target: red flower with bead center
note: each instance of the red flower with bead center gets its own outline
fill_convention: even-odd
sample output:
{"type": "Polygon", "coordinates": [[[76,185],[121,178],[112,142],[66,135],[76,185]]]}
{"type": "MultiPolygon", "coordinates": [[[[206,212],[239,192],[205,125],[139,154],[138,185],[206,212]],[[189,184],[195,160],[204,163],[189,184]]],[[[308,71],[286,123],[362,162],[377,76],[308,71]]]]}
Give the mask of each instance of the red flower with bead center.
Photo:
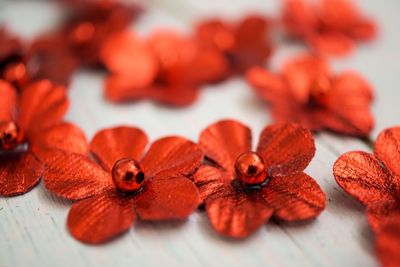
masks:
{"type": "Polygon", "coordinates": [[[90,145],[91,153],[98,163],[85,156],[71,153],[60,152],[48,160],[44,179],[46,188],[60,197],[72,200],[80,200],[73,204],[68,216],[68,227],[72,235],[79,240],[86,243],[102,243],[129,229],[138,216],[143,220],[150,220],[155,221],[187,218],[199,205],[199,195],[195,184],[187,177],[195,172],[202,162],[203,154],[200,148],[196,144],[180,137],[166,137],[158,140],[153,143],[146,154],[142,157],[143,152],[148,141],[146,134],[139,129],[128,127],[118,127],[100,131],[95,136],[90,145]]]}
{"type": "Polygon", "coordinates": [[[296,221],[312,219],[318,216],[325,207],[325,194],[314,180],[303,172],[315,154],[315,147],[311,133],[303,127],[293,124],[278,124],[267,127],[262,131],[256,152],[251,150],[252,137],[250,129],[236,121],[227,120],[218,122],[210,126],[201,133],[199,143],[205,152],[205,156],[212,164],[203,166],[193,175],[193,179],[197,185],[208,216],[212,226],[220,234],[236,238],[244,238],[255,232],[258,228],[272,217],[286,221],[296,221]]]}

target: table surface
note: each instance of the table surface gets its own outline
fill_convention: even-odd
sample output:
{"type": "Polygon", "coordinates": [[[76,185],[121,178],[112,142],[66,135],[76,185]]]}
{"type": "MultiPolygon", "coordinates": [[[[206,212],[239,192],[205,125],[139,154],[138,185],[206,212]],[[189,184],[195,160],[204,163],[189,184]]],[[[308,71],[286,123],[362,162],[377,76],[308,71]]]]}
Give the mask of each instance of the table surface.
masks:
{"type": "MultiPolygon", "coordinates": [[[[251,237],[243,241],[232,241],[222,238],[213,232],[205,215],[199,211],[182,223],[137,223],[128,233],[109,243],[98,246],[86,246],[73,239],[66,230],[65,221],[71,203],[57,198],[45,190],[42,183],[30,192],[22,196],[11,198],[0,198],[0,267],[29,266],[75,266],[277,266],[377,266],[373,244],[374,238],[365,220],[365,208],[343,192],[335,182],[332,173],[332,165],[339,155],[350,150],[368,150],[367,146],[355,139],[339,137],[328,133],[316,135],[317,154],[306,171],[317,180],[328,196],[327,208],[314,222],[298,225],[268,223],[251,237]]],[[[178,134],[197,141],[199,132],[211,123],[223,118],[235,118],[249,125],[256,137],[262,128],[271,121],[266,107],[257,99],[244,81],[237,78],[203,89],[198,103],[186,109],[171,109],[146,102],[123,105],[113,105],[103,100],[102,89],[104,74],[86,71],[81,71],[74,76],[69,94],[72,104],[67,119],[82,127],[90,139],[101,128],[124,124],[139,126],[147,132],[152,140],[162,136],[178,134]]],[[[372,138],[385,128],[399,124],[400,116],[400,72],[399,33],[400,17],[398,13],[400,2],[396,0],[362,0],[363,10],[377,19],[380,29],[379,38],[373,43],[360,46],[358,50],[347,58],[331,60],[335,70],[354,69],[363,74],[376,89],[376,100],[372,109],[377,122],[372,138]]],[[[216,15],[233,18],[255,10],[263,14],[278,14],[280,1],[252,0],[149,0],[147,13],[134,25],[136,31],[146,34],[156,29],[166,27],[188,32],[195,21],[208,16],[216,15]]],[[[27,38],[32,38],[39,32],[53,28],[62,12],[52,1],[0,1],[0,20],[27,38]]],[[[296,45],[286,44],[278,48],[272,59],[272,67],[276,69],[284,59],[304,48],[296,45]]]]}

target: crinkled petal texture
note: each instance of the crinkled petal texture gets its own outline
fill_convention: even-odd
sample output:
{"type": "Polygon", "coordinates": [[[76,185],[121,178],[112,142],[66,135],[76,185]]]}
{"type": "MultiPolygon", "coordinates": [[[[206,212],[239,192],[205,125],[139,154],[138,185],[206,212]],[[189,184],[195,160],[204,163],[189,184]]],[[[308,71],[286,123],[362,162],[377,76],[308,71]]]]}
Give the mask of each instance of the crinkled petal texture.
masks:
{"type": "Polygon", "coordinates": [[[0,79],[0,122],[8,121],[12,121],[15,120],[17,105],[17,94],[15,89],[8,83],[0,79]]]}
{"type": "Polygon", "coordinates": [[[79,240],[86,243],[95,244],[106,242],[129,229],[134,223],[136,216],[133,206],[133,202],[131,197],[126,197],[115,190],[111,190],[95,196],[85,199],[74,204],[68,214],[67,225],[72,235],[79,240]]]}
{"type": "Polygon", "coordinates": [[[378,256],[383,267],[395,267],[400,266],[400,253],[399,255],[400,247],[400,216],[398,216],[391,222],[384,226],[381,232],[377,235],[376,240],[376,247],[378,256]]]}
{"type": "Polygon", "coordinates": [[[234,120],[224,120],[211,125],[203,131],[200,136],[199,143],[203,149],[207,158],[214,162],[227,171],[233,173],[236,159],[240,154],[251,150],[251,144],[252,140],[251,131],[248,127],[234,120]]]}
{"type": "Polygon", "coordinates": [[[29,145],[31,150],[42,162],[46,162],[52,155],[55,150],[59,150],[67,152],[81,154],[86,156],[89,150],[87,141],[85,135],[82,130],[75,125],[71,123],[65,122],[56,125],[42,130],[36,133],[31,139],[29,145]]]}
{"type": "Polygon", "coordinates": [[[395,220],[396,217],[400,216],[400,206],[398,201],[384,201],[368,205],[367,214],[368,221],[373,231],[377,233],[381,231],[385,224],[389,223],[395,220]]]}
{"type": "Polygon", "coordinates": [[[141,162],[142,169],[148,177],[153,177],[162,172],[167,172],[171,175],[187,176],[195,172],[199,167],[203,159],[203,153],[200,147],[196,144],[184,138],[175,136],[167,137],[159,139],[152,144],[141,162]]]}
{"type": "Polygon", "coordinates": [[[21,127],[28,135],[28,139],[36,130],[46,128],[57,124],[61,122],[68,108],[69,104],[66,93],[65,88],[55,86],[47,80],[43,80],[31,84],[24,88],[20,96],[19,103],[19,123],[21,127]]]}
{"type": "Polygon", "coordinates": [[[99,194],[105,190],[111,188],[115,188],[110,174],[105,171],[98,165],[83,155],[69,153],[65,153],[60,151],[60,152],[54,154],[46,163],[46,169],[44,175],[44,181],[47,189],[58,196],[71,200],[77,200],[93,196],[99,194]]]}
{"type": "Polygon", "coordinates": [[[276,124],[265,128],[261,133],[257,150],[263,157],[269,171],[269,175],[275,176],[291,174],[301,172],[308,166],[315,154],[315,146],[313,138],[310,131],[300,125],[289,123],[282,124],[276,124]]]}
{"type": "Polygon", "coordinates": [[[143,220],[150,220],[154,221],[161,220],[184,219],[188,217],[198,206],[200,201],[197,187],[193,182],[186,177],[182,176],[177,176],[168,172],[164,172],[159,174],[147,183],[142,194],[138,199],[136,203],[136,210],[139,216],[143,220]]]}
{"type": "Polygon", "coordinates": [[[388,171],[374,155],[363,152],[349,152],[341,156],[335,163],[333,170],[336,181],[344,190],[365,205],[369,205],[383,201],[387,202],[396,201],[396,196],[399,185],[398,184],[398,180],[394,177],[388,171]]]}
{"type": "Polygon", "coordinates": [[[233,186],[229,183],[225,183],[220,189],[206,200],[205,206],[208,217],[212,226],[219,234],[235,238],[244,238],[255,232],[258,229],[270,218],[273,213],[273,209],[267,205],[260,192],[249,193],[239,187],[233,186]]]}
{"type": "MultiPolygon", "coordinates": [[[[400,127],[394,127],[396,128],[391,128],[383,131],[378,137],[375,143],[375,154],[384,164],[391,172],[393,174],[400,177],[400,127]]],[[[399,183],[400,186],[400,180],[399,183]]]]}
{"type": "Polygon", "coordinates": [[[93,138],[90,144],[90,150],[95,156],[106,170],[112,171],[111,170],[116,162],[117,161],[123,158],[131,158],[139,161],[143,154],[145,148],[148,142],[148,137],[141,129],[132,127],[121,126],[121,127],[110,128],[99,131],[93,138]]]}
{"type": "Polygon", "coordinates": [[[325,209],[326,203],[326,198],[325,194],[315,180],[304,173],[299,173],[281,177],[277,176],[273,177],[263,189],[263,196],[269,207],[274,210],[273,217],[281,220],[290,222],[304,220],[314,219],[325,209]]]}
{"type": "Polygon", "coordinates": [[[17,152],[13,153],[9,153],[0,155],[0,195],[5,196],[14,196],[23,194],[27,192],[33,188],[40,180],[42,176],[44,171],[44,167],[35,157],[32,153],[28,152],[17,152]]]}

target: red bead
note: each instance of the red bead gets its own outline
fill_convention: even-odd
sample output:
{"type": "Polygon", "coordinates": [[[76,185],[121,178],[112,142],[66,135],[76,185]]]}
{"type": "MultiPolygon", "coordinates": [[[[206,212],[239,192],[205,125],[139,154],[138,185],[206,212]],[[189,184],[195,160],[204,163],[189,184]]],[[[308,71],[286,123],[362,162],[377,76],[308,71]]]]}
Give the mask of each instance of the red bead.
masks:
{"type": "Polygon", "coordinates": [[[133,159],[129,158],[124,158],[117,161],[114,165],[112,171],[112,178],[115,185],[118,189],[124,192],[133,192],[137,191],[142,188],[145,180],[145,176],[138,162],[133,159]]]}
{"type": "Polygon", "coordinates": [[[14,148],[18,145],[19,141],[19,138],[18,138],[20,134],[18,125],[14,122],[10,121],[6,122],[0,122],[0,149],[3,150],[10,150],[14,148]]]}
{"type": "Polygon", "coordinates": [[[254,152],[245,152],[238,157],[235,164],[235,167],[237,178],[244,183],[250,185],[255,185],[263,183],[267,178],[267,169],[264,161],[262,157],[258,154],[254,152]]]}

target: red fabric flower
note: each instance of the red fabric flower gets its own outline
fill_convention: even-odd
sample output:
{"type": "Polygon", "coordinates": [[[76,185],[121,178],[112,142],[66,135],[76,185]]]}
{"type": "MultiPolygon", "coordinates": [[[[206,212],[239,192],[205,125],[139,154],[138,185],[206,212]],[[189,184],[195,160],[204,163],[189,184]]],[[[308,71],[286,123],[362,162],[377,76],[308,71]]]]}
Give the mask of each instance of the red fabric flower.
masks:
{"type": "Polygon", "coordinates": [[[396,267],[400,266],[400,253],[399,255],[400,247],[400,216],[396,216],[393,221],[385,225],[377,236],[376,239],[376,245],[378,256],[380,260],[383,267],[396,267]]]}
{"type": "Polygon", "coordinates": [[[263,17],[255,15],[246,17],[237,23],[231,24],[219,19],[212,19],[201,22],[196,28],[196,35],[199,40],[218,49],[225,57],[230,67],[230,73],[242,74],[251,67],[256,66],[264,66],[266,63],[271,53],[271,43],[269,39],[269,22],[263,17]]]}
{"type": "Polygon", "coordinates": [[[113,34],[123,30],[128,27],[131,22],[137,17],[140,12],[140,8],[133,4],[125,4],[120,1],[110,0],[100,0],[98,1],[74,1],[68,4],[73,9],[69,18],[68,18],[60,32],[66,38],[66,42],[73,52],[83,65],[96,66],[100,64],[99,56],[101,47],[106,39],[113,34]]]}
{"type": "Polygon", "coordinates": [[[236,238],[244,238],[251,234],[272,217],[281,220],[291,222],[312,219],[316,217],[324,210],[326,197],[324,193],[316,182],[309,176],[303,172],[315,154],[315,147],[312,135],[307,129],[295,124],[278,124],[267,127],[261,133],[256,152],[251,152],[252,137],[250,129],[237,121],[226,120],[218,122],[210,126],[201,133],[199,142],[205,153],[206,158],[215,165],[204,165],[192,176],[199,189],[201,198],[205,204],[205,208],[212,226],[220,234],[236,238]]]}
{"type": "Polygon", "coordinates": [[[381,133],[375,143],[375,150],[374,154],[359,151],[344,153],[336,162],[334,166],[333,171],[336,181],[344,190],[362,203],[367,206],[368,221],[375,232],[379,232],[382,227],[400,214],[400,127],[387,129],[381,133]]]}
{"type": "Polygon", "coordinates": [[[68,227],[72,235],[80,241],[88,243],[99,243],[104,242],[129,229],[138,215],[143,220],[160,220],[183,219],[189,216],[197,207],[199,203],[199,195],[196,186],[187,176],[192,174],[200,166],[203,156],[201,149],[194,143],[180,137],[167,137],[159,139],[152,144],[144,157],[142,155],[148,139],[145,133],[139,129],[128,127],[119,127],[103,130],[97,133],[91,142],[90,147],[91,152],[98,163],[82,155],[61,152],[48,160],[48,167],[44,175],[44,179],[46,188],[60,197],[72,200],[81,200],[73,204],[68,216],[68,227]]]}
{"type": "Polygon", "coordinates": [[[326,55],[342,56],[352,51],[355,42],[368,41],[374,38],[376,34],[376,27],[374,22],[370,19],[361,14],[351,1],[345,0],[326,0],[318,1],[296,0],[286,0],[284,5],[282,17],[283,23],[288,33],[291,37],[298,38],[307,43],[315,52],[326,55]]]}
{"type": "Polygon", "coordinates": [[[332,74],[327,63],[323,60],[309,55],[303,55],[289,61],[283,66],[280,74],[273,74],[268,71],[258,67],[252,68],[247,74],[247,79],[261,98],[270,104],[273,117],[279,122],[288,121],[299,123],[315,132],[326,129],[343,134],[364,137],[368,136],[374,125],[372,114],[369,109],[374,96],[369,84],[358,73],[347,71],[336,75],[332,74]]]}
{"type": "Polygon", "coordinates": [[[105,44],[102,50],[102,60],[111,73],[106,82],[106,96],[110,101],[117,102],[145,99],[151,99],[157,102],[174,106],[187,106],[196,100],[198,93],[198,88],[201,84],[218,80],[227,72],[227,66],[223,58],[218,51],[212,48],[203,47],[193,39],[181,36],[173,32],[160,31],[155,33],[146,41],[132,33],[126,32],[119,33],[110,38],[105,44]]]}
{"type": "Polygon", "coordinates": [[[18,96],[15,90],[7,83],[0,80],[0,192],[0,196],[12,196],[25,193],[35,186],[38,182],[44,171],[43,158],[47,156],[54,149],[61,149],[81,153],[85,153],[86,149],[83,133],[74,125],[67,123],[60,123],[68,106],[66,95],[64,88],[58,87],[54,87],[49,81],[42,81],[28,85],[18,96]]]}

